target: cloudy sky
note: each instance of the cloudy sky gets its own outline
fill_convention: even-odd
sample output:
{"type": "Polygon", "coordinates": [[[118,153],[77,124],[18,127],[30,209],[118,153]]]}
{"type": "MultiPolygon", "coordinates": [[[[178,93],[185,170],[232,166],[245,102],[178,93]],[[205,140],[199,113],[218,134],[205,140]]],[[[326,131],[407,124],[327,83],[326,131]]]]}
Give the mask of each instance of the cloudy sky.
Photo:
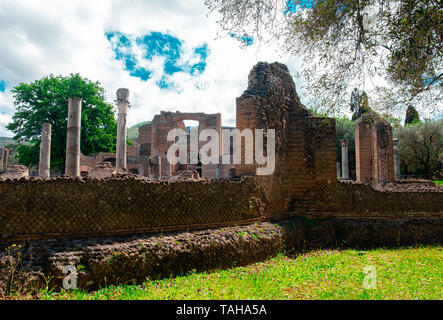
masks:
{"type": "Polygon", "coordinates": [[[248,72],[259,61],[286,63],[294,75],[297,70],[297,60],[293,57],[285,56],[278,52],[276,47],[259,46],[254,43],[243,49],[237,39],[221,33],[214,14],[208,17],[208,10],[204,5],[204,0],[171,1],[151,0],[0,0],[0,136],[13,136],[5,128],[14,113],[13,99],[9,89],[22,82],[31,82],[51,74],[62,75],[77,73],[93,81],[100,81],[106,90],[108,102],[114,102],[116,90],[122,86],[130,89],[132,106],[128,115],[129,125],[150,120],[161,110],[191,112],[222,113],[223,125],[235,125],[235,99],[246,89],[248,72]]]}

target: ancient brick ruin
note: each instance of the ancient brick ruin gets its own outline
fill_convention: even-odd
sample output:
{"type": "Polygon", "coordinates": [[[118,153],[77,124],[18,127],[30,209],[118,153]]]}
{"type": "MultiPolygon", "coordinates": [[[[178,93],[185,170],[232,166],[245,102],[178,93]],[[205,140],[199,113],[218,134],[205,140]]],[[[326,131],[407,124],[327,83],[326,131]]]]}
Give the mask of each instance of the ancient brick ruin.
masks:
{"type": "Polygon", "coordinates": [[[5,148],[0,148],[0,178],[19,179],[19,178],[28,177],[29,175],[29,169],[25,166],[8,164],[9,156],[9,149],[5,148]]]}
{"type": "MultiPolygon", "coordinates": [[[[119,235],[128,235],[141,232],[178,231],[245,224],[291,216],[374,218],[412,218],[417,217],[442,218],[443,189],[431,186],[413,188],[392,186],[388,189],[373,188],[373,184],[393,181],[393,148],[391,127],[375,115],[364,117],[356,127],[358,180],[370,184],[337,181],[335,119],[316,117],[300,103],[292,78],[287,67],[279,63],[259,63],[250,71],[248,89],[237,100],[237,129],[275,129],[275,169],[272,175],[256,176],[256,165],[238,164],[234,165],[182,166],[168,164],[165,154],[172,142],[167,142],[167,133],[174,128],[185,129],[184,120],[200,121],[199,131],[209,127],[219,133],[222,129],[220,114],[165,112],[155,116],[152,122],[140,128],[138,142],[127,149],[127,169],[131,174],[118,175],[116,171],[116,154],[103,153],[92,156],[79,155],[81,165],[78,170],[83,177],[65,176],[52,179],[0,179],[0,194],[4,195],[0,200],[0,240],[10,241],[14,240],[119,235]],[[202,176],[209,178],[226,177],[222,179],[195,179],[202,176]],[[227,179],[231,175],[236,175],[236,179],[227,179]]],[[[246,150],[242,143],[242,159],[246,150]]],[[[197,150],[188,149],[188,156],[197,150]]]]}
{"type": "Polygon", "coordinates": [[[374,185],[393,182],[395,181],[394,168],[394,146],[391,126],[374,113],[370,113],[362,116],[356,127],[355,135],[356,147],[356,156],[357,182],[369,183],[374,185]]]}
{"type": "MultiPolygon", "coordinates": [[[[393,183],[393,148],[391,127],[375,115],[363,118],[356,126],[357,172],[359,183],[337,177],[335,120],[316,117],[300,103],[288,67],[278,63],[259,63],[251,71],[247,90],[237,100],[237,129],[276,129],[275,172],[267,176],[256,175],[256,165],[169,165],[165,154],[172,142],[167,141],[167,133],[174,128],[186,129],[183,120],[197,120],[200,124],[199,131],[210,127],[218,132],[222,131],[220,114],[165,112],[155,116],[152,122],[140,128],[138,141],[126,149],[126,166],[123,159],[119,166],[127,173],[117,174],[118,157],[113,153],[101,153],[90,156],[80,155],[77,142],[79,125],[72,125],[72,174],[50,179],[27,177],[27,167],[7,165],[7,150],[0,148],[0,162],[6,171],[0,178],[0,293],[10,286],[11,262],[13,257],[4,250],[12,243],[22,243],[24,250],[22,265],[29,269],[14,270],[18,283],[32,283],[33,288],[60,287],[65,276],[63,266],[75,266],[78,271],[78,288],[93,289],[111,284],[142,283],[147,277],[155,278],[241,265],[268,258],[284,251],[357,246],[361,248],[376,246],[392,246],[441,243],[443,235],[443,189],[431,184],[393,183]]],[[[348,147],[345,140],[342,145],[344,157],[348,147]]],[[[188,148],[188,157],[197,151],[188,148]]],[[[242,159],[246,156],[242,143],[242,159]]]]}
{"type": "MultiPolygon", "coordinates": [[[[168,133],[173,129],[180,129],[186,132],[187,128],[184,124],[185,120],[199,121],[198,134],[205,129],[214,129],[219,135],[220,155],[222,151],[222,134],[221,115],[217,114],[169,112],[161,112],[161,114],[154,116],[153,121],[139,128],[139,136],[135,143],[127,148],[127,171],[131,173],[154,178],[193,175],[192,172],[198,172],[200,177],[213,178],[226,178],[230,176],[229,170],[235,167],[230,165],[212,165],[214,164],[202,165],[201,163],[184,165],[185,164],[171,165],[167,159],[167,152],[169,148],[174,142],[166,140],[168,133]]],[[[87,157],[88,156],[81,156],[81,171],[85,173],[90,173],[92,168],[102,162],[107,161],[115,164],[115,154],[103,153],[87,157]]],[[[192,150],[188,142],[188,163],[191,151],[198,153],[198,150],[192,150]]],[[[205,142],[199,142],[199,150],[204,143],[205,142]]],[[[189,130],[187,133],[189,142],[190,136],[189,130]]]]}

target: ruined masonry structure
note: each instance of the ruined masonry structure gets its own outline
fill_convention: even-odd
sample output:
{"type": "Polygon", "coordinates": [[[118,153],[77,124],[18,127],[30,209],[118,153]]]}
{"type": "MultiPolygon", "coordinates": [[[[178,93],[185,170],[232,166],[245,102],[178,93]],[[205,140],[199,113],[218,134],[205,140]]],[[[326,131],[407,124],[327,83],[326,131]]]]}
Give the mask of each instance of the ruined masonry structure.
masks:
{"type": "MultiPolygon", "coordinates": [[[[237,100],[237,129],[276,129],[276,167],[273,175],[261,178],[268,202],[268,212],[276,214],[290,210],[307,210],[313,198],[317,198],[316,190],[324,188],[336,182],[336,143],[335,120],[313,116],[311,112],[302,105],[296,91],[295,85],[287,67],[279,63],[270,64],[261,62],[254,66],[249,76],[249,82],[247,90],[237,100]]],[[[255,175],[256,169],[254,165],[242,165],[236,167],[237,175],[255,175]]],[[[242,153],[244,156],[244,147],[242,143],[242,153]]]]}
{"type": "Polygon", "coordinates": [[[392,131],[391,126],[374,113],[364,114],[355,127],[356,156],[357,182],[367,183],[377,185],[377,184],[395,182],[394,169],[394,153],[392,131]]]}
{"type": "MultiPolygon", "coordinates": [[[[359,219],[381,218],[386,219],[432,218],[436,228],[443,214],[443,189],[433,186],[386,185],[392,190],[376,188],[369,184],[337,181],[336,144],[335,120],[315,116],[301,104],[288,68],[280,63],[259,63],[250,71],[248,88],[237,100],[237,129],[276,129],[276,165],[274,173],[268,176],[257,176],[253,165],[238,165],[227,169],[243,179],[170,179],[166,181],[144,178],[133,175],[118,175],[108,179],[78,179],[66,176],[50,180],[40,179],[0,180],[0,194],[6,194],[0,200],[0,241],[20,241],[30,239],[132,235],[137,233],[179,231],[225,227],[293,216],[325,218],[331,217],[359,219]]],[[[168,147],[165,135],[170,128],[183,128],[183,121],[190,118],[199,121],[202,128],[222,129],[220,115],[163,112],[155,117],[153,122],[141,128],[137,146],[127,149],[129,171],[136,170],[150,176],[177,175],[183,170],[181,177],[195,178],[194,168],[181,168],[162,163],[168,147]]],[[[392,133],[389,126],[375,115],[366,115],[356,127],[358,172],[359,179],[372,182],[393,181],[393,158],[392,133]]],[[[91,175],[107,178],[115,173],[115,154],[99,154],[93,157],[82,157],[82,171],[89,167],[91,175]]],[[[200,170],[205,174],[213,176],[227,168],[214,168],[202,166],[200,170]]],[[[337,229],[329,234],[334,242],[341,230],[337,229]]],[[[79,132],[79,121],[77,125],[74,133],[79,132]]],[[[328,229],[322,230],[329,238],[328,229]]],[[[373,239],[371,232],[365,236],[373,239]]]]}
{"type": "Polygon", "coordinates": [[[0,175],[0,178],[19,179],[19,178],[28,177],[29,175],[29,170],[26,166],[18,165],[7,165],[5,169],[4,173],[0,175]]]}
{"type": "Polygon", "coordinates": [[[29,170],[27,167],[19,165],[8,165],[9,151],[9,149],[5,148],[0,148],[0,178],[19,179],[19,178],[28,177],[29,175],[29,170]]]}
{"type": "Polygon", "coordinates": [[[394,160],[394,172],[395,180],[398,181],[401,179],[401,174],[400,159],[398,147],[398,139],[393,139],[394,160]]]}
{"type": "MultiPolygon", "coordinates": [[[[202,130],[207,129],[214,129],[219,135],[220,152],[222,152],[222,135],[221,114],[166,112],[162,111],[159,115],[155,115],[151,122],[139,128],[139,136],[134,145],[128,147],[126,152],[127,160],[126,169],[131,173],[154,178],[178,176],[190,176],[195,177],[197,172],[200,177],[214,178],[223,177],[229,177],[229,170],[236,167],[232,165],[221,165],[218,169],[216,164],[201,165],[201,163],[184,165],[183,164],[171,165],[167,159],[167,151],[174,142],[167,141],[167,136],[170,131],[174,129],[180,129],[186,132],[185,120],[193,120],[199,122],[197,138],[202,130]]],[[[110,153],[102,153],[91,156],[81,156],[81,170],[84,175],[92,175],[92,169],[103,162],[110,162],[118,167],[118,151],[117,155],[110,153]]],[[[205,142],[198,142],[198,146],[199,150],[192,150],[192,146],[188,146],[188,163],[190,159],[191,154],[198,154],[198,152],[205,142]]],[[[118,149],[122,151],[120,157],[123,157],[123,149],[127,147],[125,146],[118,149]]],[[[190,134],[188,131],[188,145],[190,141],[190,134]]],[[[120,141],[124,141],[122,137],[120,141]]]]}
{"type": "Polygon", "coordinates": [[[341,142],[342,150],[342,179],[345,180],[349,180],[350,176],[349,175],[349,142],[347,139],[343,139],[341,142]]]}

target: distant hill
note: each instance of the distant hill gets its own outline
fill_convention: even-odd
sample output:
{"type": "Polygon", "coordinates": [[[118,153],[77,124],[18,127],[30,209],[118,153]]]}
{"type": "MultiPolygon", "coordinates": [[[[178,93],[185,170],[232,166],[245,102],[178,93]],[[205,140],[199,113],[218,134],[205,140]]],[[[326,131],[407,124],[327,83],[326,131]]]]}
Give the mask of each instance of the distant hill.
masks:
{"type": "Polygon", "coordinates": [[[139,132],[139,128],[144,125],[148,124],[150,122],[142,122],[137,124],[133,126],[132,126],[127,129],[127,136],[129,140],[135,141],[137,138],[138,140],[139,132]]]}
{"type": "Polygon", "coordinates": [[[5,137],[0,137],[0,148],[5,147],[8,145],[16,143],[15,142],[15,140],[11,138],[5,137]]]}

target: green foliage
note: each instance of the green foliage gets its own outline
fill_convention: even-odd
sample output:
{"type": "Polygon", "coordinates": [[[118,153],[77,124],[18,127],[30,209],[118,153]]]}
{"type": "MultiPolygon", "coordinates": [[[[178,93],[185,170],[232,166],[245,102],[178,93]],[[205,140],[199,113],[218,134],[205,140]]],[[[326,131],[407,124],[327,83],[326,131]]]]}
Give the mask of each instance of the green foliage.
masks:
{"type": "Polygon", "coordinates": [[[127,129],[127,135],[128,139],[129,139],[133,141],[137,139],[138,139],[139,133],[139,128],[143,126],[144,125],[148,124],[150,122],[142,122],[137,124],[133,126],[132,126],[127,129]]]}
{"type": "Polygon", "coordinates": [[[359,119],[362,115],[373,111],[371,109],[369,106],[369,102],[368,95],[363,91],[361,92],[356,88],[355,87],[351,95],[351,99],[350,106],[351,112],[353,112],[352,120],[355,121],[359,119]]]}
{"type": "Polygon", "coordinates": [[[388,81],[389,86],[378,86],[370,96],[382,101],[378,106],[384,110],[395,107],[401,109],[405,108],[405,100],[415,104],[419,103],[421,108],[438,108],[437,100],[441,104],[443,92],[443,75],[441,66],[443,62],[443,12],[440,1],[426,0],[327,0],[315,1],[293,0],[204,0],[210,11],[218,13],[220,26],[226,33],[244,35],[254,38],[255,42],[271,43],[277,41],[285,51],[304,60],[299,76],[307,81],[306,90],[314,100],[324,106],[324,110],[333,110],[343,105],[348,99],[352,87],[358,86],[364,89],[370,81],[374,84],[381,83],[376,79],[383,78],[388,81]]]}
{"type": "Polygon", "coordinates": [[[66,138],[68,107],[68,99],[72,97],[82,98],[81,150],[83,154],[88,155],[101,152],[115,152],[117,123],[114,117],[113,106],[105,102],[105,93],[99,82],[93,82],[76,74],[72,74],[68,77],[56,76],[52,75],[28,84],[22,83],[12,90],[15,100],[16,112],[13,117],[13,122],[6,127],[16,134],[14,139],[20,142],[29,141],[31,146],[21,146],[18,150],[18,157],[23,164],[29,165],[38,165],[39,147],[42,124],[46,122],[52,124],[52,136],[51,167],[63,170],[65,160],[66,138]]]}
{"type": "Polygon", "coordinates": [[[38,165],[39,159],[40,146],[40,142],[39,140],[35,140],[28,144],[22,144],[18,146],[16,156],[18,163],[29,167],[38,165]]]}
{"type": "Polygon", "coordinates": [[[417,123],[420,121],[418,112],[413,106],[409,105],[406,114],[405,121],[405,125],[417,123]]]}
{"type": "Polygon", "coordinates": [[[416,174],[425,174],[430,176],[437,173],[437,171],[443,170],[443,120],[438,120],[434,121],[425,121],[421,123],[414,123],[404,127],[395,128],[394,136],[399,139],[399,154],[403,173],[407,175],[416,174]]]}

